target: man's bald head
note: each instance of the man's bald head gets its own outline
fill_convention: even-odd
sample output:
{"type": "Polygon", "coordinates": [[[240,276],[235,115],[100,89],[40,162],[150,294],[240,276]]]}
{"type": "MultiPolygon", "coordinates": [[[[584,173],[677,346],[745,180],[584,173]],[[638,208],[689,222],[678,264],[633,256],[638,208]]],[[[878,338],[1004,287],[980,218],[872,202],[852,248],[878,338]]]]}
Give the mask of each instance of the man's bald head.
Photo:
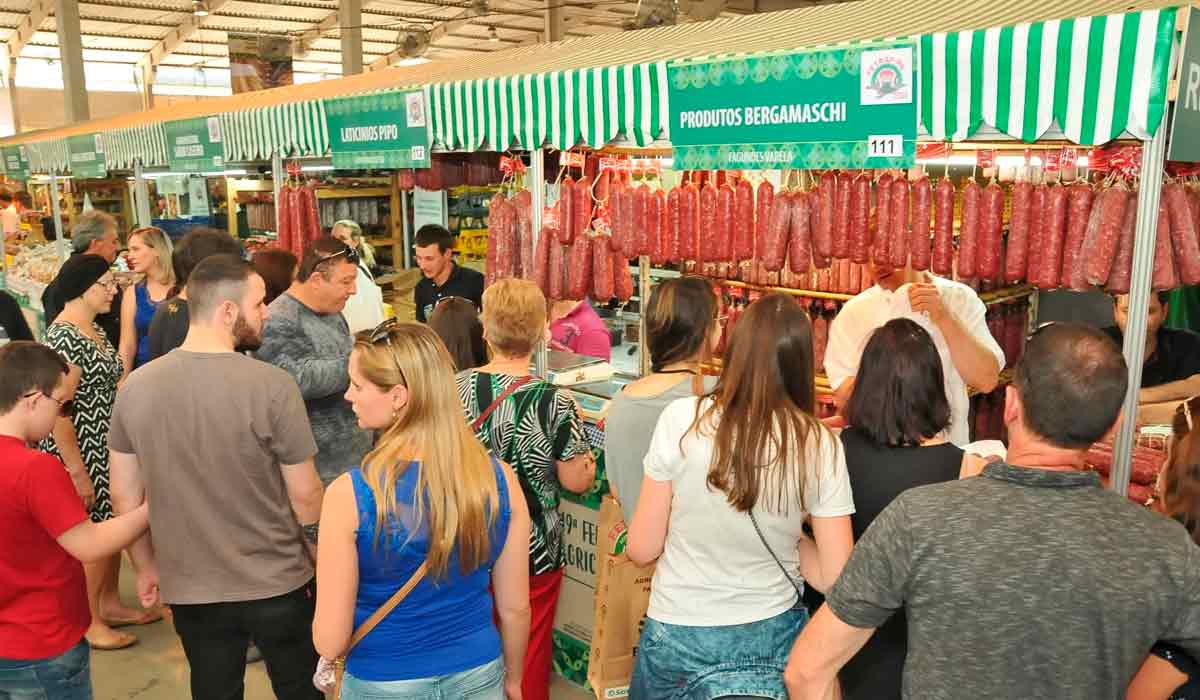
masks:
{"type": "Polygon", "coordinates": [[[1106,334],[1092,327],[1075,323],[1056,323],[1042,328],[1030,339],[1017,366],[1014,382],[1022,403],[1025,427],[1052,446],[1064,449],[1085,449],[1105,435],[1118,418],[1127,389],[1128,379],[1127,366],[1119,348],[1106,334]]]}

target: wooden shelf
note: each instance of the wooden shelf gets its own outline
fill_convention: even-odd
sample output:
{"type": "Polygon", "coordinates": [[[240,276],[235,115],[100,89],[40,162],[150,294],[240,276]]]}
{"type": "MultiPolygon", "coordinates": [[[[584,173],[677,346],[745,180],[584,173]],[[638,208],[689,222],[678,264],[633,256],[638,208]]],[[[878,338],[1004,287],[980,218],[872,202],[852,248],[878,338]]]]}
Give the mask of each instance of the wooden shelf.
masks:
{"type": "Polygon", "coordinates": [[[1014,287],[1009,287],[995,290],[988,292],[983,292],[978,295],[985,305],[993,305],[1027,297],[1038,291],[1033,285],[1021,285],[1014,287]]]}
{"type": "Polygon", "coordinates": [[[716,283],[721,286],[760,291],[765,293],[778,292],[794,296],[837,301],[848,301],[856,295],[845,294],[781,287],[763,286],[732,280],[726,280],[714,279],[716,283]]]}
{"type": "Polygon", "coordinates": [[[391,188],[387,187],[364,187],[360,188],[317,188],[316,193],[318,200],[355,198],[381,198],[390,197],[392,193],[391,188]]]}

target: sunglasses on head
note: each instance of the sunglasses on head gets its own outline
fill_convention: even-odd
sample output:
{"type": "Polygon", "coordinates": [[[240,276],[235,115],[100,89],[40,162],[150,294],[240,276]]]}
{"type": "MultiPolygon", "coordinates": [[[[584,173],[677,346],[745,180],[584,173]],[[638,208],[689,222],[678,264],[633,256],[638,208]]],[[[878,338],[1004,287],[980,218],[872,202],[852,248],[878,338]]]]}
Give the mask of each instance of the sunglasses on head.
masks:
{"type": "Polygon", "coordinates": [[[59,407],[59,415],[63,417],[70,417],[74,415],[74,400],[60,400],[44,392],[36,391],[23,394],[22,398],[27,398],[39,395],[43,396],[51,401],[55,402],[59,407]]]}
{"type": "Polygon", "coordinates": [[[319,254],[316,262],[314,268],[328,261],[344,256],[348,262],[356,265],[360,262],[360,257],[357,251],[353,247],[346,246],[341,250],[334,253],[323,255],[319,254]]]}
{"type": "Polygon", "coordinates": [[[401,321],[395,317],[386,319],[369,332],[368,339],[372,345],[377,345],[381,343],[386,343],[398,372],[400,373],[402,382],[407,386],[407,382],[395,351],[395,347],[391,338],[391,331],[400,325],[401,321]]]}

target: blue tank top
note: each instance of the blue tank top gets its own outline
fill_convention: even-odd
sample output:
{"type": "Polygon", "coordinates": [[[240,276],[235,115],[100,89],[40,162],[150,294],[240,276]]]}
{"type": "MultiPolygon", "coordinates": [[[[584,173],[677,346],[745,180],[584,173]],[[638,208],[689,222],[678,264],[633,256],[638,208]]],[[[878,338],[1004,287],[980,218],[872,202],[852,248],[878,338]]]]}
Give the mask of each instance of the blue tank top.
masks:
{"type": "Polygon", "coordinates": [[[150,297],[148,288],[143,282],[135,286],[136,311],[134,320],[138,341],[134,364],[135,369],[150,360],[149,333],[151,323],[159,303],[153,301],[150,297]]]}
{"type": "MultiPolygon", "coordinates": [[[[457,673],[494,661],[501,656],[500,638],[493,620],[493,598],[489,588],[491,570],[504,545],[510,521],[511,509],[507,485],[499,462],[492,461],[499,489],[500,510],[489,534],[490,555],[485,565],[465,575],[461,572],[457,551],[451,553],[445,579],[435,579],[427,575],[392,613],[383,620],[352,650],[346,661],[347,672],[361,680],[381,682],[437,677],[457,673]]],[[[359,565],[359,580],[354,617],[355,630],[406,582],[428,555],[428,530],[423,522],[414,533],[412,518],[419,463],[413,461],[399,478],[396,489],[400,516],[391,518],[385,534],[375,543],[376,502],[360,468],[351,470],[360,524],[356,536],[359,565]]]]}

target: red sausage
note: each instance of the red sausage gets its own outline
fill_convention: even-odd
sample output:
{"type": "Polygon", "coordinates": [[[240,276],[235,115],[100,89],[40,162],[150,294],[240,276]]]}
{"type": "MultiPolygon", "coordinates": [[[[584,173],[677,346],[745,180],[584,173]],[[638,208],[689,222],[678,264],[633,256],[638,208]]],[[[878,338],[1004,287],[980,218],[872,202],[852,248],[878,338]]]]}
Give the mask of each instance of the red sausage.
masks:
{"type": "Polygon", "coordinates": [[[888,262],[893,268],[900,269],[905,267],[908,261],[909,222],[911,213],[909,205],[910,189],[907,179],[898,177],[891,186],[891,215],[890,220],[891,230],[888,248],[888,262]]]}
{"type": "Polygon", "coordinates": [[[574,231],[574,236],[589,235],[593,216],[593,201],[591,191],[591,180],[585,176],[576,183],[573,189],[575,216],[574,231]]]}
{"type": "Polygon", "coordinates": [[[863,265],[852,262],[850,268],[850,281],[847,293],[852,294],[857,294],[863,291],[863,265]]]}
{"type": "Polygon", "coordinates": [[[851,231],[853,223],[851,202],[854,188],[854,181],[844,172],[838,179],[836,190],[836,204],[834,218],[832,250],[832,257],[839,260],[848,258],[850,254],[852,236],[851,231]]]}
{"type": "Polygon", "coordinates": [[[983,191],[982,198],[982,211],[978,235],[979,247],[976,259],[976,274],[982,279],[992,280],[999,273],[1003,225],[1004,192],[998,183],[993,181],[983,191]]]}
{"type": "Polygon", "coordinates": [[[614,191],[614,196],[618,204],[620,239],[620,253],[627,260],[640,255],[639,229],[638,224],[641,219],[638,210],[638,198],[634,189],[630,186],[622,183],[614,191]]]}
{"type": "Polygon", "coordinates": [[[714,248],[715,262],[730,262],[733,258],[733,240],[735,227],[736,205],[736,194],[732,186],[727,183],[718,188],[716,212],[716,226],[717,236],[714,248]]]}
{"type": "Polygon", "coordinates": [[[837,187],[837,176],[832,171],[826,171],[821,176],[817,191],[818,195],[819,217],[813,230],[813,245],[817,258],[823,259],[828,258],[832,255],[836,213],[838,200],[837,187]]]}
{"type": "Polygon", "coordinates": [[[1168,290],[1178,286],[1178,276],[1171,236],[1168,210],[1164,198],[1160,203],[1157,225],[1156,248],[1152,284],[1152,288],[1156,291],[1168,290]]]}
{"type": "Polygon", "coordinates": [[[1177,184],[1169,184],[1162,190],[1167,202],[1171,234],[1180,283],[1184,285],[1200,284],[1200,241],[1197,237],[1197,232],[1188,207],[1188,197],[1182,186],[1177,184]]]}
{"type": "Polygon", "coordinates": [[[662,190],[656,190],[651,195],[647,220],[650,231],[651,247],[650,256],[652,265],[661,266],[667,262],[666,243],[666,238],[669,227],[669,219],[667,201],[667,194],[662,190]]]}
{"type": "Polygon", "coordinates": [[[743,178],[738,181],[735,190],[734,215],[734,232],[733,249],[734,259],[739,262],[753,259],[754,255],[755,220],[755,191],[753,186],[747,179],[743,178]]]}
{"type": "Polygon", "coordinates": [[[500,230],[500,244],[497,249],[497,279],[506,279],[514,277],[520,253],[517,235],[519,230],[517,220],[516,208],[511,202],[505,201],[503,205],[503,219],[500,230]]]}
{"type": "MultiPolygon", "coordinates": [[[[794,197],[785,192],[780,192],[778,196],[774,196],[768,223],[762,243],[763,250],[761,260],[766,271],[770,273],[777,273],[783,268],[789,247],[789,236],[793,207],[798,207],[798,200],[804,196],[794,197]]],[[[807,207],[804,213],[807,214],[807,207]]]]}
{"type": "Polygon", "coordinates": [[[564,298],[564,279],[566,271],[566,254],[567,248],[555,240],[550,243],[550,250],[548,272],[548,295],[551,300],[560,300],[564,298]]]}
{"type": "Polygon", "coordinates": [[[1091,186],[1083,182],[1072,185],[1069,189],[1069,195],[1066,240],[1064,246],[1060,279],[1062,285],[1074,288],[1073,279],[1076,262],[1081,254],[1081,248],[1086,233],[1094,195],[1091,186]]]}
{"type": "Polygon", "coordinates": [[[1031,284],[1035,284],[1041,274],[1041,263],[1044,253],[1045,234],[1047,229],[1047,220],[1045,214],[1049,191],[1049,187],[1043,183],[1034,187],[1031,195],[1030,206],[1031,215],[1028,236],[1025,274],[1024,279],[1031,284]]]}
{"type": "Polygon", "coordinates": [[[808,271],[814,255],[812,242],[811,219],[810,209],[814,200],[804,193],[799,193],[792,196],[792,205],[789,228],[788,262],[791,273],[800,274],[808,271]]]}
{"type": "Polygon", "coordinates": [[[948,276],[952,274],[954,263],[953,226],[956,189],[952,181],[944,177],[936,187],[935,194],[934,232],[931,268],[936,275],[948,276]]]}
{"type": "Polygon", "coordinates": [[[810,209],[810,226],[809,230],[810,236],[810,246],[812,250],[812,264],[815,269],[827,269],[831,264],[831,258],[817,249],[815,243],[815,234],[826,214],[821,205],[821,189],[814,189],[807,193],[808,202],[810,209]]]}
{"type": "Polygon", "coordinates": [[[506,199],[498,193],[491,199],[488,211],[488,241],[485,265],[485,285],[490,286],[498,279],[499,261],[499,250],[503,246],[501,230],[505,224],[503,211],[506,199]]]}
{"type": "Polygon", "coordinates": [[[717,219],[717,211],[718,189],[710,182],[705,184],[700,191],[699,200],[699,224],[698,229],[700,260],[704,262],[718,262],[719,246],[716,239],[719,234],[719,227],[717,219]]]}
{"type": "MultiPolygon", "coordinates": [[[[1032,212],[1031,208],[1033,193],[1033,184],[1023,181],[1015,184],[1012,189],[1012,210],[1009,227],[1007,254],[1005,264],[1005,281],[1009,283],[1018,283],[1026,276],[1030,225],[1032,212]]],[[[1035,251],[1035,255],[1040,255],[1040,251],[1035,251]]]]}
{"type": "Polygon", "coordinates": [[[911,230],[909,240],[909,251],[911,264],[914,270],[923,271],[929,269],[931,252],[930,245],[930,232],[933,192],[931,183],[928,177],[923,176],[912,185],[911,196],[911,230]]]}
{"type": "Polygon", "coordinates": [[[632,214],[629,221],[632,225],[632,232],[631,236],[635,241],[635,256],[649,255],[653,247],[650,228],[648,224],[649,209],[651,194],[649,187],[644,183],[634,190],[632,200],[632,214]]]}
{"type": "Polygon", "coordinates": [[[893,176],[885,172],[876,182],[875,229],[872,238],[874,249],[873,260],[879,264],[886,264],[889,256],[889,242],[891,231],[891,201],[893,176]]]}
{"type": "Polygon", "coordinates": [[[1131,284],[1132,264],[1136,218],[1136,206],[1126,206],[1117,251],[1105,288],[1108,293],[1116,295],[1129,293],[1131,284]]]}
{"type": "Polygon", "coordinates": [[[585,298],[591,289],[593,277],[591,268],[593,260],[592,247],[592,239],[585,235],[577,235],[569,250],[568,271],[566,283],[566,289],[567,299],[578,300],[585,298]]]}
{"type": "Polygon", "coordinates": [[[532,231],[532,193],[527,190],[523,190],[514,197],[518,223],[519,263],[516,276],[531,280],[534,264],[534,249],[532,231]]]}
{"type": "MultiPolygon", "coordinates": [[[[1104,191],[1098,196],[1095,205],[1099,212],[1094,240],[1090,229],[1083,248],[1086,257],[1085,268],[1087,282],[1093,285],[1106,285],[1119,245],[1125,210],[1128,205],[1128,191],[1121,183],[1104,191]]],[[[1189,227],[1191,218],[1186,206],[1186,201],[1181,201],[1183,216],[1189,227]]]]}
{"type": "Polygon", "coordinates": [[[564,245],[569,245],[573,242],[576,232],[576,199],[574,193],[575,187],[574,180],[568,175],[561,182],[559,200],[561,204],[560,213],[562,218],[559,229],[559,242],[564,245]]]}
{"type": "Polygon", "coordinates": [[[557,239],[557,231],[543,226],[537,240],[533,262],[531,278],[548,298],[550,298],[550,288],[548,283],[551,246],[558,246],[557,239]]]}
{"type": "Polygon", "coordinates": [[[761,261],[764,254],[764,242],[766,238],[774,196],[774,187],[769,181],[765,180],[759,184],[756,196],[756,212],[753,260],[761,261]]]}
{"type": "Polygon", "coordinates": [[[959,235],[958,277],[962,279],[972,279],[978,276],[978,263],[979,236],[982,223],[982,188],[971,179],[963,189],[962,220],[959,235]]]}
{"type": "Polygon", "coordinates": [[[695,261],[698,257],[699,189],[693,184],[689,183],[681,188],[680,205],[680,214],[679,259],[695,261]]]}
{"type": "Polygon", "coordinates": [[[1040,264],[1041,271],[1037,283],[1041,289],[1054,289],[1060,286],[1060,273],[1065,244],[1067,215],[1069,206],[1067,189],[1060,184],[1056,184],[1048,188],[1044,209],[1043,220],[1042,248],[1037,257],[1043,258],[1040,264]]]}
{"type": "Polygon", "coordinates": [[[818,313],[813,321],[812,326],[814,361],[814,371],[819,374],[824,372],[824,356],[828,341],[828,322],[824,314],[818,313]]]}
{"type": "Polygon", "coordinates": [[[629,301],[632,297],[634,292],[632,275],[628,261],[617,257],[614,261],[615,268],[614,273],[614,290],[616,299],[622,303],[629,301]]]}
{"type": "Polygon", "coordinates": [[[849,255],[855,263],[866,263],[869,259],[870,237],[870,203],[871,179],[864,173],[859,173],[847,189],[851,192],[850,213],[851,218],[849,255]]]}
{"type": "Polygon", "coordinates": [[[604,303],[615,296],[614,283],[614,254],[607,242],[595,239],[592,246],[593,269],[592,299],[600,303],[604,303]]]}
{"type": "Polygon", "coordinates": [[[680,255],[681,229],[681,188],[675,187],[668,196],[667,211],[667,223],[665,227],[665,262],[676,263],[683,261],[680,255]]]}

